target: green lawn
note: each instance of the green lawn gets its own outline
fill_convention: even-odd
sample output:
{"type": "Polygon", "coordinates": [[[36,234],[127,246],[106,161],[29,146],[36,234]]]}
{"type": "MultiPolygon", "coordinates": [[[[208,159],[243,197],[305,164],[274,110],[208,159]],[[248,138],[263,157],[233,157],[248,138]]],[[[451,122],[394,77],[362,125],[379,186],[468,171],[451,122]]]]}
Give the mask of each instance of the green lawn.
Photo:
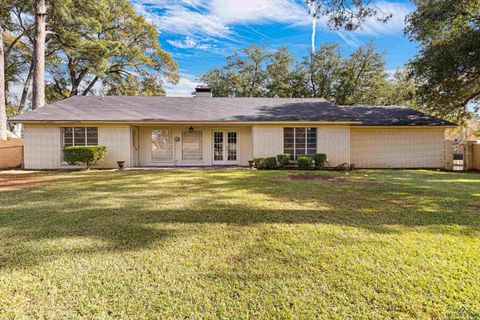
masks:
{"type": "Polygon", "coordinates": [[[349,173],[315,172],[310,173],[335,178],[300,180],[290,177],[300,172],[239,170],[235,171],[143,171],[37,172],[0,172],[0,318],[173,318],[190,319],[211,318],[292,319],[301,318],[408,319],[453,317],[467,314],[480,317],[480,174],[452,173],[429,171],[360,170],[349,173]]]}

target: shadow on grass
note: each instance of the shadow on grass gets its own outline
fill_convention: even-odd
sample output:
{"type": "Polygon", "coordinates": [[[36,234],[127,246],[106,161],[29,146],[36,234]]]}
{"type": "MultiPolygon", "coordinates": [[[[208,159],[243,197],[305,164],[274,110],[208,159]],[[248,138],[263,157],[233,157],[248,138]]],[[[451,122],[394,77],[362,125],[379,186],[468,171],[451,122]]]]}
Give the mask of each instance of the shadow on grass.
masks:
{"type": "MultiPolygon", "coordinates": [[[[424,171],[356,171],[341,182],[315,180],[307,181],[293,181],[288,178],[289,172],[213,171],[129,172],[93,172],[84,173],[64,173],[46,185],[37,185],[19,190],[0,192],[0,244],[0,268],[35,265],[63,254],[88,254],[100,252],[132,251],[145,249],[178,235],[178,225],[202,224],[223,224],[241,226],[261,224],[327,224],[359,228],[378,233],[402,233],[405,228],[428,227],[425,232],[466,235],[477,235],[480,228],[479,209],[474,205],[478,199],[472,196],[480,186],[478,175],[462,175],[461,179],[456,175],[424,171]],[[77,238],[95,240],[96,244],[70,248],[59,245],[46,249],[40,245],[45,241],[77,238]]],[[[339,173],[322,172],[314,174],[343,175],[339,173]]]]}

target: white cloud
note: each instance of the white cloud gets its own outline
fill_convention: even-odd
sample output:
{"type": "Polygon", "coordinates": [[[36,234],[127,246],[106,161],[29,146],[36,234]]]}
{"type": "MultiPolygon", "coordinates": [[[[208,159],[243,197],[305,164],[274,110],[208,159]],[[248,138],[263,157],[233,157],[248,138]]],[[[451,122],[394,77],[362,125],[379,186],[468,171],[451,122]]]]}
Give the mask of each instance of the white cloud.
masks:
{"type": "Polygon", "coordinates": [[[211,45],[207,43],[203,43],[196,39],[190,36],[188,36],[183,39],[179,40],[167,40],[168,43],[173,46],[182,49],[195,49],[206,50],[211,48],[212,46],[211,45]]]}
{"type": "Polygon", "coordinates": [[[189,36],[202,35],[225,38],[230,38],[233,34],[231,26],[237,24],[277,22],[285,22],[298,23],[299,17],[303,19],[307,17],[306,9],[300,4],[294,1],[286,0],[189,0],[178,1],[157,0],[131,0],[137,12],[143,15],[150,21],[155,24],[160,32],[165,32],[189,36]]]}
{"type": "MultiPolygon", "coordinates": [[[[212,39],[226,39],[240,41],[239,35],[235,34],[232,28],[237,25],[248,26],[254,24],[263,24],[273,22],[279,22],[288,24],[294,27],[308,28],[311,24],[311,20],[307,13],[307,8],[303,0],[179,0],[175,1],[169,0],[131,0],[137,11],[156,25],[159,31],[175,35],[182,35],[186,37],[182,40],[169,40],[170,44],[179,48],[185,48],[208,49],[203,46],[206,42],[198,40],[204,37],[212,39]]],[[[360,42],[355,36],[378,36],[401,33],[403,31],[405,18],[413,9],[412,5],[405,3],[380,0],[373,3],[381,14],[392,14],[392,18],[386,23],[379,22],[375,17],[368,18],[359,29],[352,32],[342,31],[339,35],[349,46],[358,46],[360,42]]],[[[327,18],[323,16],[316,25],[324,31],[328,31],[327,18]]]]}
{"type": "Polygon", "coordinates": [[[338,31],[337,34],[346,44],[354,48],[357,48],[361,46],[362,44],[362,43],[354,34],[342,31],[338,31]]]}
{"type": "Polygon", "coordinates": [[[186,74],[182,74],[179,82],[177,85],[165,84],[164,86],[166,93],[167,97],[192,97],[191,93],[195,91],[195,87],[201,83],[196,81],[194,77],[190,75],[186,74]]]}
{"type": "Polygon", "coordinates": [[[374,17],[368,18],[362,26],[353,33],[357,33],[356,34],[373,35],[391,34],[400,33],[403,31],[406,16],[411,12],[412,12],[413,8],[403,3],[393,2],[389,2],[382,1],[374,3],[380,14],[392,14],[392,18],[388,22],[384,23],[379,21],[374,17]]]}

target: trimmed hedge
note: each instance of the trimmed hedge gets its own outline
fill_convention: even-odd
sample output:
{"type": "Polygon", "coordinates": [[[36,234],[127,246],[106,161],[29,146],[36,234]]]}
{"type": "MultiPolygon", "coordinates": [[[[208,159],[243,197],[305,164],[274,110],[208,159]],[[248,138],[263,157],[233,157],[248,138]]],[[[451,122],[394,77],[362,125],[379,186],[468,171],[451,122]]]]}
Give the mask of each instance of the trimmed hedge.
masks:
{"type": "Polygon", "coordinates": [[[262,170],[266,169],[266,159],[264,158],[255,158],[254,160],[255,164],[255,168],[260,169],[258,170],[262,170]]]}
{"type": "Polygon", "coordinates": [[[278,168],[277,161],[276,157],[268,157],[270,158],[266,158],[265,161],[266,169],[271,170],[276,169],[278,168]]]}
{"type": "Polygon", "coordinates": [[[319,153],[314,155],[315,167],[316,169],[320,168],[324,166],[327,158],[326,154],[319,153]]]}
{"type": "Polygon", "coordinates": [[[297,160],[298,168],[302,170],[306,170],[311,169],[312,158],[310,156],[306,155],[299,155],[298,157],[297,155],[297,160]]]}
{"type": "Polygon", "coordinates": [[[92,165],[96,163],[105,157],[106,153],[106,146],[72,146],[70,147],[64,147],[64,159],[68,164],[72,165],[85,164],[87,169],[90,169],[92,165]]]}
{"type": "Polygon", "coordinates": [[[283,169],[287,168],[288,165],[290,160],[290,154],[281,154],[277,155],[277,158],[279,165],[280,168],[283,169]]]}

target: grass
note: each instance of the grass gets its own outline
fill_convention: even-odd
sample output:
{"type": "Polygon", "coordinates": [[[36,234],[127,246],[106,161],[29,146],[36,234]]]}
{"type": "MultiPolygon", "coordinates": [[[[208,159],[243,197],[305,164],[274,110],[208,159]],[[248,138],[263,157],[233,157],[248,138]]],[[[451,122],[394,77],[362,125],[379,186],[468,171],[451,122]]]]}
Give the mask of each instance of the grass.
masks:
{"type": "Polygon", "coordinates": [[[449,173],[432,171],[355,171],[351,173],[317,172],[311,174],[334,176],[327,180],[292,180],[288,171],[243,171],[143,171],[37,172],[0,172],[0,318],[180,318],[184,319],[215,318],[290,319],[303,318],[408,319],[458,317],[480,317],[480,174],[449,173]]]}

